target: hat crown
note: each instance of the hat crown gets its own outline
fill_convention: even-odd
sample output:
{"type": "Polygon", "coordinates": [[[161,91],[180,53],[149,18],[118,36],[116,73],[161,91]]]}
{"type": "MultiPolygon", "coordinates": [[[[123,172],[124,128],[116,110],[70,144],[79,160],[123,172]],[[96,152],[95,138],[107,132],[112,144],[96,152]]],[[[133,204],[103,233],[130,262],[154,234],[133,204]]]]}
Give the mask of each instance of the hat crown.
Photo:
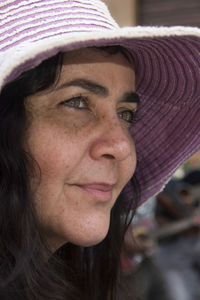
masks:
{"type": "Polygon", "coordinates": [[[70,33],[75,33],[98,32],[102,30],[112,30],[119,27],[115,21],[111,16],[107,7],[102,1],[98,0],[23,0],[8,0],[0,2],[0,51],[3,52],[13,47],[29,42],[34,42],[51,36],[55,36],[70,33]]]}

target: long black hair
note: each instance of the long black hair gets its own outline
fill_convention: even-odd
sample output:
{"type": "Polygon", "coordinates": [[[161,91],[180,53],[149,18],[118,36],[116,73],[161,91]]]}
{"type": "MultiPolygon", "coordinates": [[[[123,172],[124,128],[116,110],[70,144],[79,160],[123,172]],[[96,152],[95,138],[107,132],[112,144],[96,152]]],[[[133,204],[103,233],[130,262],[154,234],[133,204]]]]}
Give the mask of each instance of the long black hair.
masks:
{"type": "MultiPolygon", "coordinates": [[[[48,299],[57,300],[76,300],[85,299],[90,300],[115,299],[116,288],[120,264],[120,256],[124,233],[130,220],[130,214],[126,211],[122,195],[118,198],[111,212],[111,218],[109,231],[105,239],[98,245],[86,248],[67,243],[49,258],[50,253],[42,238],[35,216],[29,179],[30,172],[34,172],[34,168],[39,168],[35,160],[24,148],[24,138],[28,125],[26,116],[25,99],[29,96],[53,86],[59,78],[62,67],[63,54],[60,53],[43,62],[37,67],[24,73],[14,81],[5,86],[0,95],[0,299],[17,299],[44,300],[48,299]]],[[[99,48],[112,55],[120,52],[129,59],[127,53],[120,47],[99,48]]],[[[139,193],[136,181],[133,176],[132,182],[135,193],[139,193]]],[[[134,208],[134,203],[129,204],[134,208]]]]}

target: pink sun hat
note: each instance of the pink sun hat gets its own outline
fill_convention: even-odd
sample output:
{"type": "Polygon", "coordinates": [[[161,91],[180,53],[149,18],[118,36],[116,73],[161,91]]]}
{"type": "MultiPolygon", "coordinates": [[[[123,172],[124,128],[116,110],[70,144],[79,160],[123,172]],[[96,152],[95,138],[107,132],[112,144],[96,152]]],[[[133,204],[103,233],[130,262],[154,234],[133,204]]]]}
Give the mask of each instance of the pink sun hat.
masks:
{"type": "MultiPolygon", "coordinates": [[[[0,2],[0,90],[8,83],[16,79],[21,73],[37,66],[44,60],[60,52],[64,52],[76,49],[94,46],[108,46],[119,45],[131,52],[135,60],[136,90],[141,99],[136,123],[130,129],[135,142],[137,154],[137,166],[135,175],[139,183],[141,194],[140,204],[159,192],[170,178],[178,167],[200,148],[200,29],[189,27],[130,27],[120,28],[110,14],[105,4],[98,0],[6,0],[0,2]]],[[[125,189],[127,200],[134,198],[134,191],[130,180],[125,189]]]]}

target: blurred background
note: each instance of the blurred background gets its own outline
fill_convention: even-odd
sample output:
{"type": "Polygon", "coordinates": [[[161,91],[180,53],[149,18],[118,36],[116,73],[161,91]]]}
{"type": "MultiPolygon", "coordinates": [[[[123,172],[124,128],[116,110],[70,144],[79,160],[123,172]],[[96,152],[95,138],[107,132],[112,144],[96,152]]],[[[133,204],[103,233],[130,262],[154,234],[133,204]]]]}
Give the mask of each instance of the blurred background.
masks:
{"type": "Polygon", "coordinates": [[[110,9],[113,15],[121,26],[146,25],[161,25],[172,26],[176,25],[195,26],[200,26],[200,0],[166,0],[168,1],[160,0],[104,0],[110,9]]]}

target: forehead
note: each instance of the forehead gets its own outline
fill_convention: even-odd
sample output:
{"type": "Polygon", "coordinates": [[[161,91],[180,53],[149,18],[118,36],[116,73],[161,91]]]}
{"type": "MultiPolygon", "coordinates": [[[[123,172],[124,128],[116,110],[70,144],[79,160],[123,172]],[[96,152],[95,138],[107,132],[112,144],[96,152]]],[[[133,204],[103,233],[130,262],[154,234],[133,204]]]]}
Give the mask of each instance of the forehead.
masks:
{"type": "Polygon", "coordinates": [[[118,63],[120,63],[119,57],[120,59],[121,57],[121,62],[123,65],[126,61],[127,64],[131,64],[131,61],[133,64],[133,59],[131,55],[128,52],[128,51],[122,48],[114,47],[90,47],[88,48],[83,48],[71,51],[64,53],[64,63],[74,62],[78,60],[80,62],[78,63],[83,63],[102,62],[112,60],[112,59],[117,57],[118,59],[118,63]]]}
{"type": "Polygon", "coordinates": [[[133,62],[129,61],[120,51],[116,53],[112,54],[100,48],[86,48],[64,53],[63,59],[63,63],[61,75],[61,82],[67,78],[72,79],[72,77],[85,77],[89,79],[96,79],[100,81],[107,81],[108,84],[117,80],[119,82],[127,82],[127,85],[134,84],[135,75],[134,70],[133,62]]]}

